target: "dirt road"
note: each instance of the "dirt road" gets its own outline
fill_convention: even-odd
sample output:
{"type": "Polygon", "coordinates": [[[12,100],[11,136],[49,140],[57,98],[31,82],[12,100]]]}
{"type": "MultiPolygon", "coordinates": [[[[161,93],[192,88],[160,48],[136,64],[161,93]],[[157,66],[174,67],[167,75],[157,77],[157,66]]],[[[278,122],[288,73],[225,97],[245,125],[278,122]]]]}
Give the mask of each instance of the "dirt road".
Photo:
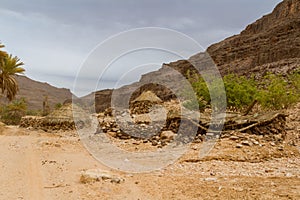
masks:
{"type": "MultiPolygon", "coordinates": [[[[74,132],[52,134],[39,131],[31,131],[14,127],[7,127],[0,133],[0,165],[1,169],[0,184],[0,200],[14,199],[39,200],[107,199],[138,199],[142,200],[155,199],[300,199],[300,158],[295,149],[288,149],[283,156],[256,162],[238,161],[227,154],[235,154],[235,151],[227,151],[231,144],[225,141],[217,145],[209,159],[201,161],[190,159],[199,146],[192,146],[190,154],[164,169],[150,173],[138,174],[128,174],[115,171],[110,172],[123,178],[125,182],[117,183],[103,180],[84,184],[80,182],[81,171],[88,169],[99,169],[110,170],[98,162],[85,150],[74,132]],[[220,155],[220,148],[225,149],[220,155]]],[[[251,152],[244,148],[244,153],[251,152]]]]}

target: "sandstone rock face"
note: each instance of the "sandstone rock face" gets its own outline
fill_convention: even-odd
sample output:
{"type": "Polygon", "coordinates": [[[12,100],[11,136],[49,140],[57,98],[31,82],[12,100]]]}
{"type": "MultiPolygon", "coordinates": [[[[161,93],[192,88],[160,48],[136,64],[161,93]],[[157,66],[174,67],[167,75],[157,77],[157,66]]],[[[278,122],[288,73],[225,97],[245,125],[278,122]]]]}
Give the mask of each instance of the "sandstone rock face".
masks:
{"type": "Polygon", "coordinates": [[[300,66],[300,0],[286,0],[277,5],[272,13],[263,17],[252,24],[248,25],[247,28],[238,35],[228,38],[221,42],[210,46],[207,50],[218,66],[222,74],[232,72],[240,74],[258,73],[263,73],[267,71],[285,73],[295,69],[300,66]]]}

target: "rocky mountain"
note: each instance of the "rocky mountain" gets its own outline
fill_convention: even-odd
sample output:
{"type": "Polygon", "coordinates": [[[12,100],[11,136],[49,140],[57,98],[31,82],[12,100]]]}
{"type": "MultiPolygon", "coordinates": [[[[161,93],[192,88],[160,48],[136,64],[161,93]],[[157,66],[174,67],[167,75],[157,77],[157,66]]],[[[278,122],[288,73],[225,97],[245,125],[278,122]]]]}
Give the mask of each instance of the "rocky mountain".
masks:
{"type": "MultiPolygon", "coordinates": [[[[123,87],[117,90],[121,95],[128,93],[133,93],[131,100],[147,89],[155,92],[161,99],[166,100],[174,97],[174,93],[161,85],[157,84],[147,84],[148,80],[158,79],[167,82],[171,82],[177,79],[175,74],[171,74],[167,69],[167,67],[173,68],[185,76],[187,70],[194,70],[192,63],[196,63],[200,65],[205,64],[207,57],[204,56],[209,55],[218,67],[222,75],[229,73],[236,73],[242,75],[248,75],[253,74],[259,77],[263,75],[267,72],[282,73],[287,73],[300,68],[300,0],[284,0],[276,6],[272,13],[265,16],[253,23],[247,26],[246,29],[239,34],[228,38],[218,43],[212,45],[208,48],[206,53],[200,53],[193,56],[188,60],[181,60],[167,64],[163,64],[162,68],[157,71],[148,73],[142,76],[139,82],[128,86],[123,87]],[[142,86],[137,89],[133,89],[140,85],[142,86]]],[[[94,94],[96,103],[96,111],[101,111],[110,106],[110,98],[112,90],[99,91],[94,94]]],[[[174,87],[181,88],[181,83],[173,82],[174,87]]]]}
{"type": "MultiPolygon", "coordinates": [[[[72,98],[72,94],[70,90],[69,89],[61,88],[57,88],[46,83],[35,81],[25,76],[16,76],[17,81],[19,85],[19,91],[16,97],[16,99],[25,98],[28,105],[28,109],[37,111],[38,110],[42,110],[43,106],[43,102],[45,98],[45,96],[48,96],[48,102],[51,110],[52,109],[54,108],[56,104],[60,103],[64,103],[65,100],[70,99],[72,98]]],[[[6,101],[3,98],[2,101],[6,101]]]]}

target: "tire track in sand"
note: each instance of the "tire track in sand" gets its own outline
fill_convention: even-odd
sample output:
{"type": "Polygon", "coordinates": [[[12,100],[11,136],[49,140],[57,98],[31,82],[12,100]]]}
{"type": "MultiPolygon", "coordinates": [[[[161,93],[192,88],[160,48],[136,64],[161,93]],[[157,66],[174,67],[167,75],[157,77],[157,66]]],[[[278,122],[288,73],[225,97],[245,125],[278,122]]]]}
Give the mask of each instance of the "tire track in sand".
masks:
{"type": "MultiPolygon", "coordinates": [[[[28,164],[27,173],[27,178],[28,182],[27,185],[29,194],[29,198],[32,200],[44,200],[42,180],[41,172],[41,168],[39,166],[39,157],[38,153],[34,151],[34,143],[31,141],[27,141],[28,147],[28,149],[26,153],[27,155],[28,164]]],[[[33,138],[30,139],[34,140],[33,138]]],[[[28,138],[25,139],[28,140],[28,138]]]]}

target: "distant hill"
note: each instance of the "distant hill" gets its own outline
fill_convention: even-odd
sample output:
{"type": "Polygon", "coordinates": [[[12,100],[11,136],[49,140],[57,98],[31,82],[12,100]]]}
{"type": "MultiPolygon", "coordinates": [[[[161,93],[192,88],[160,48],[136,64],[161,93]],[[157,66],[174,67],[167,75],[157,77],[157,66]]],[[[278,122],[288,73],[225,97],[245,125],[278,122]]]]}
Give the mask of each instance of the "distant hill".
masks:
{"type": "MultiPolygon", "coordinates": [[[[72,94],[70,90],[69,89],[61,88],[57,88],[46,83],[35,81],[25,76],[16,76],[17,81],[19,85],[19,91],[16,97],[18,99],[22,98],[22,97],[26,99],[28,105],[28,109],[31,110],[42,110],[43,106],[43,101],[46,94],[48,97],[48,101],[51,109],[53,109],[57,103],[62,103],[66,100],[72,98],[72,94]]],[[[4,99],[1,100],[4,101],[4,99]]]]}

